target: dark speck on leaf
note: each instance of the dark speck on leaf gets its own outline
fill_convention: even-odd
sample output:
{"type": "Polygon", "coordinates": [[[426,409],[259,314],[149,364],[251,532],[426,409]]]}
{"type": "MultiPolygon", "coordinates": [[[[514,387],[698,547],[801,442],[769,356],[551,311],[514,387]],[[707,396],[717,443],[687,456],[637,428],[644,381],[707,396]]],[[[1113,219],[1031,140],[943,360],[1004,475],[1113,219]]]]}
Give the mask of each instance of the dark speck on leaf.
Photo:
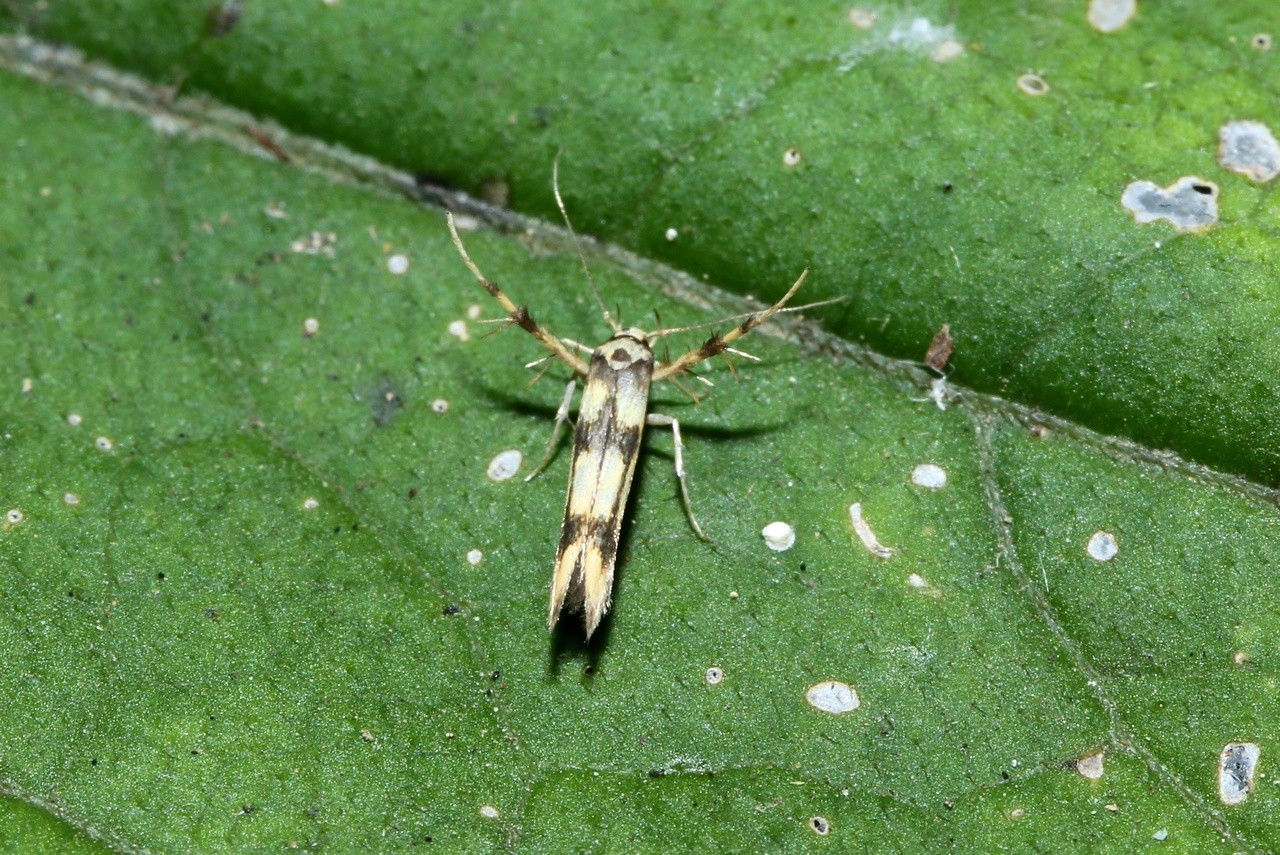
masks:
{"type": "Polygon", "coordinates": [[[453,616],[461,611],[460,607],[455,604],[450,604],[444,607],[443,612],[444,616],[453,616]]]}
{"type": "Polygon", "coordinates": [[[948,181],[943,183],[941,188],[943,193],[949,193],[953,190],[954,186],[952,182],[948,181]]]}

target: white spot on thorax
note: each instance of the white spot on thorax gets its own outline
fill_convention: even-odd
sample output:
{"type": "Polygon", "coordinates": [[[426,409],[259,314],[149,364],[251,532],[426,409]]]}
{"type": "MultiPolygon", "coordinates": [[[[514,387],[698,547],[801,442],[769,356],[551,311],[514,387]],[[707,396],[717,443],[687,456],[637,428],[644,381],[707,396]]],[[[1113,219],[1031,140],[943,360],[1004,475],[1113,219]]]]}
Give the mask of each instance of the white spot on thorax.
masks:
{"type": "Polygon", "coordinates": [[[1260,757],[1260,747],[1253,743],[1230,743],[1224,746],[1220,755],[1219,774],[1219,795],[1222,802],[1227,805],[1235,805],[1243,802],[1249,797],[1254,785],[1256,767],[1260,757]]]}
{"type": "Polygon", "coordinates": [[[943,488],[947,481],[947,473],[942,467],[929,463],[917,465],[912,471],[911,480],[917,486],[935,490],[943,488]]]}
{"type": "Polygon", "coordinates": [[[1218,187],[1214,183],[1186,175],[1165,190],[1149,181],[1136,181],[1127,186],[1122,195],[1122,205],[1132,213],[1138,223],[1143,224],[1163,219],[1168,221],[1181,231],[1194,231],[1206,228],[1216,223],[1218,217],[1217,206],[1218,187]]]}
{"type": "Polygon", "coordinates": [[[387,260],[387,266],[388,272],[394,275],[401,275],[407,272],[409,268],[409,261],[408,256],[398,253],[390,256],[387,260]]]}
{"type": "Polygon", "coordinates": [[[860,705],[860,700],[855,690],[847,684],[839,681],[830,680],[815,684],[806,691],[806,699],[809,704],[819,710],[833,714],[843,714],[858,709],[860,705]]]}
{"type": "Polygon", "coordinates": [[[896,549],[886,547],[881,544],[863,516],[861,503],[854,503],[848,508],[853,528],[866,549],[878,558],[887,559],[891,557],[896,553],[896,549]]]}
{"type": "Polygon", "coordinates": [[[708,685],[717,685],[721,683],[725,677],[722,669],[713,665],[705,671],[705,678],[708,685]]]}
{"type": "Polygon", "coordinates": [[[1081,758],[1076,763],[1076,769],[1079,774],[1089,780],[1100,780],[1104,773],[1104,751],[1099,751],[1095,753],[1081,758]]]}
{"type": "Polygon", "coordinates": [[[522,463],[523,455],[519,450],[509,449],[499,453],[488,463],[487,474],[490,480],[497,482],[502,482],[510,479],[517,473],[522,463]]]}
{"type": "Polygon", "coordinates": [[[482,551],[478,549],[472,549],[467,552],[466,557],[467,562],[472,566],[478,566],[482,561],[484,556],[482,551]]]}
{"type": "Polygon", "coordinates": [[[1137,0],[1091,0],[1088,10],[1088,20],[1091,26],[1103,33],[1111,33],[1125,25],[1135,14],[1137,10],[1137,0]]]}
{"type": "Polygon", "coordinates": [[[1233,121],[1222,125],[1219,136],[1219,162],[1224,167],[1240,173],[1259,183],[1269,181],[1280,173],[1280,144],[1266,125],[1256,121],[1233,121]]]}
{"type": "Polygon", "coordinates": [[[1086,547],[1088,555],[1096,561],[1105,562],[1114,558],[1118,553],[1118,543],[1113,534],[1107,532],[1098,531],[1091,536],[1086,547]]]}
{"type": "Polygon", "coordinates": [[[449,323],[447,331],[461,341],[468,341],[470,337],[465,321],[461,320],[456,320],[449,323]]]}
{"type": "Polygon", "coordinates": [[[770,523],[763,528],[761,534],[768,548],[776,552],[788,551],[794,544],[796,539],[794,528],[785,522],[776,521],[770,523]]]}

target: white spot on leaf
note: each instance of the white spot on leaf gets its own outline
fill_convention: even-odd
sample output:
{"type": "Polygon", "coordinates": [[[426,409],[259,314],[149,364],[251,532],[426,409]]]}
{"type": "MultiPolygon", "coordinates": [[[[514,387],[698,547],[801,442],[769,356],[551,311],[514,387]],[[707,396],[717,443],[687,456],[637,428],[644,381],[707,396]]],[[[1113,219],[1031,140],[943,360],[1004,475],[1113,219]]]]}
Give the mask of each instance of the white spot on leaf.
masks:
{"type": "Polygon", "coordinates": [[[1165,190],[1149,181],[1136,181],[1127,186],[1121,198],[1123,206],[1132,213],[1138,223],[1143,224],[1163,219],[1169,221],[1180,231],[1197,231],[1213,225],[1218,219],[1217,205],[1218,187],[1212,183],[1195,177],[1185,176],[1165,190]]]}
{"type": "Polygon", "coordinates": [[[846,683],[832,680],[815,684],[806,691],[806,701],[816,709],[833,714],[843,714],[858,709],[860,705],[860,700],[855,690],[846,683]]]}
{"type": "Polygon", "coordinates": [[[668,242],[672,242],[676,240],[678,236],[678,230],[672,227],[666,229],[664,234],[665,238],[668,242]]]}
{"type": "Polygon", "coordinates": [[[1233,121],[1222,125],[1219,136],[1219,162],[1224,167],[1243,174],[1258,183],[1269,181],[1280,173],[1280,144],[1266,125],[1256,121],[1233,121]]]}
{"type": "Polygon", "coordinates": [[[776,552],[789,550],[794,544],[796,540],[794,528],[785,522],[777,521],[768,524],[762,529],[761,534],[768,548],[776,552]]]}
{"type": "Polygon", "coordinates": [[[468,341],[470,337],[465,321],[461,320],[456,320],[449,323],[448,328],[448,332],[457,338],[461,341],[468,341]]]}
{"type": "Polygon", "coordinates": [[[466,559],[471,566],[478,566],[483,559],[483,552],[478,549],[470,549],[466,555],[466,559]]]}
{"type": "Polygon", "coordinates": [[[705,674],[705,678],[708,685],[717,685],[723,682],[724,676],[723,670],[719,667],[713,666],[706,670],[705,674]]]}
{"type": "Polygon", "coordinates": [[[831,827],[831,823],[824,817],[816,815],[809,819],[808,824],[811,830],[819,836],[826,836],[830,833],[831,827]]]}
{"type": "Polygon", "coordinates": [[[1224,746],[1220,755],[1219,774],[1219,795],[1222,802],[1227,805],[1240,804],[1248,798],[1254,786],[1256,768],[1260,757],[1260,747],[1253,743],[1230,743],[1224,746]]]}
{"type": "Polygon", "coordinates": [[[303,509],[308,510],[313,510],[319,507],[319,503],[317,499],[313,498],[306,498],[302,505],[303,509]]]}
{"type": "Polygon", "coordinates": [[[20,509],[15,508],[10,510],[6,513],[5,520],[8,525],[16,525],[21,524],[26,517],[20,509]]]}
{"type": "Polygon", "coordinates": [[[1016,83],[1019,90],[1028,95],[1037,97],[1045,95],[1051,90],[1048,84],[1040,75],[1030,74],[1024,74],[1017,78],[1016,83]]]}
{"type": "Polygon", "coordinates": [[[480,807],[479,811],[482,816],[488,819],[497,819],[500,815],[498,809],[491,805],[486,804],[480,807]]]}
{"type": "Polygon", "coordinates": [[[449,402],[445,399],[434,399],[431,405],[431,409],[438,414],[442,414],[448,411],[449,407],[449,402]]]}
{"type": "Polygon", "coordinates": [[[105,453],[111,452],[114,446],[113,442],[108,436],[100,436],[95,439],[95,447],[99,450],[105,453]]]}
{"type": "Polygon", "coordinates": [[[862,507],[860,503],[854,503],[848,508],[853,528],[866,549],[878,558],[887,559],[892,557],[897,550],[882,545],[864,518],[862,512],[862,507]]]}
{"type": "Polygon", "coordinates": [[[1118,543],[1113,534],[1107,532],[1098,531],[1091,536],[1086,547],[1088,555],[1095,560],[1101,562],[1111,561],[1118,553],[1118,543]]]}
{"type": "Polygon", "coordinates": [[[398,253],[391,256],[387,259],[387,268],[390,273],[394,275],[401,275],[407,272],[409,268],[409,260],[407,256],[403,254],[398,253]]]}
{"type": "Polygon", "coordinates": [[[487,474],[490,480],[497,482],[507,481],[517,473],[523,461],[523,455],[519,450],[511,449],[499,453],[488,463],[487,474]]]}
{"type": "Polygon", "coordinates": [[[80,426],[82,422],[82,418],[80,414],[76,413],[69,413],[66,418],[68,425],[74,427],[80,426]]]}
{"type": "Polygon", "coordinates": [[[954,39],[946,39],[939,44],[932,52],[930,56],[933,61],[941,63],[948,62],[958,58],[964,54],[964,46],[958,41],[954,39]]]}
{"type": "Polygon", "coordinates": [[[861,29],[870,29],[875,25],[877,17],[874,12],[862,9],[850,9],[847,16],[849,21],[852,25],[861,29]]]}
{"type": "Polygon", "coordinates": [[[1076,763],[1076,771],[1082,776],[1090,780],[1098,780],[1104,775],[1104,751],[1099,751],[1095,753],[1081,758],[1076,763]]]}
{"type": "Polygon", "coordinates": [[[320,326],[319,320],[313,317],[310,317],[304,320],[303,329],[303,335],[308,338],[314,337],[318,333],[320,326]]]}
{"type": "Polygon", "coordinates": [[[918,486],[935,490],[943,488],[947,481],[947,473],[943,468],[934,464],[927,463],[916,466],[912,472],[912,482],[918,486]]]}
{"type": "Polygon", "coordinates": [[[1088,22],[1096,29],[1104,33],[1111,33],[1121,28],[1133,18],[1137,10],[1137,0],[1091,0],[1088,10],[1088,22]]]}

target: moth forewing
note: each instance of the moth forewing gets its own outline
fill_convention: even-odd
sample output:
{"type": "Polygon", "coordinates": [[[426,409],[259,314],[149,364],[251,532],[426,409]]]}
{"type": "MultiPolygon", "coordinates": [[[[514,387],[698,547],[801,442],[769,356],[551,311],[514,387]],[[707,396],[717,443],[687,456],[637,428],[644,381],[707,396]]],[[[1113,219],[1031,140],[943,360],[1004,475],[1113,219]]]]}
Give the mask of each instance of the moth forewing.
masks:
{"type": "Polygon", "coordinates": [[[593,351],[579,407],[562,534],[555,563],[550,604],[549,627],[554,628],[562,610],[584,611],[586,634],[589,638],[609,608],[617,555],[619,537],[645,425],[655,359],[642,331],[626,329],[593,351]]]}

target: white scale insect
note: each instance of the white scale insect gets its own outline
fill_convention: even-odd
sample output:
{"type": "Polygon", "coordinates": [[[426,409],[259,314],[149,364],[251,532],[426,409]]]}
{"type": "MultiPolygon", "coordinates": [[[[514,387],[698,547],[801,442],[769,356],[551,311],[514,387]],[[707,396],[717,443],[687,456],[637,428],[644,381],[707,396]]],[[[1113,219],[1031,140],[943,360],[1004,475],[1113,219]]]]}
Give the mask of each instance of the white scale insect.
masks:
{"type": "MultiPolygon", "coordinates": [[[[647,411],[651,383],[670,380],[678,385],[677,377],[705,359],[728,352],[755,359],[729,345],[780,311],[792,311],[835,301],[784,309],[809,274],[807,268],[778,302],[765,309],[745,315],[737,327],[726,333],[712,335],[704,344],[669,362],[656,362],[651,345],[657,338],[692,327],[647,332],[615,323],[596,291],[597,302],[614,335],[594,350],[571,340],[559,338],[533,320],[525,307],[514,304],[496,283],[484,276],[464,248],[451,214],[445,214],[454,244],[471,273],[508,313],[507,323],[519,326],[539,340],[552,354],[529,365],[557,358],[574,371],[556,415],[556,423],[546,455],[525,480],[533,479],[550,463],[568,415],[578,378],[586,378],[574,432],[572,462],[562,533],[557,552],[551,590],[549,628],[553,630],[563,610],[584,612],[586,636],[590,638],[610,606],[619,536],[645,425],[670,427],[673,431],[675,468],[686,513],[697,536],[707,539],[692,512],[686,483],[679,421],[672,417],[647,411]],[[590,353],[589,363],[574,351],[590,353]]],[[[553,171],[553,192],[572,236],[572,231],[553,171]]],[[[584,270],[596,290],[579,248],[584,270]]]]}

